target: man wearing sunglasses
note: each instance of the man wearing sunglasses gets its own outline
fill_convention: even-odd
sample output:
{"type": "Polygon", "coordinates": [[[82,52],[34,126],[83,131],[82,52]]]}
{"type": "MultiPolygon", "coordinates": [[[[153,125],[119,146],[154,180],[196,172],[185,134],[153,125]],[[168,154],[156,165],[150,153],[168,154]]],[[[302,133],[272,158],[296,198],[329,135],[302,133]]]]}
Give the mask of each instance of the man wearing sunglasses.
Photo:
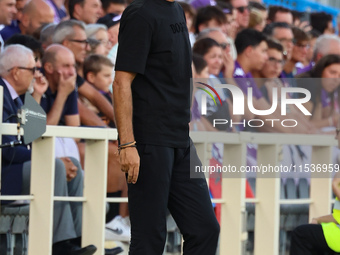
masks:
{"type": "Polygon", "coordinates": [[[234,8],[234,10],[235,8],[237,13],[236,18],[236,20],[239,26],[239,31],[248,27],[249,23],[250,12],[249,9],[249,4],[248,0],[232,0],[231,3],[234,8]]]}
{"type": "MultiPolygon", "coordinates": [[[[12,123],[16,123],[16,118],[17,112],[23,104],[20,98],[28,89],[34,76],[36,65],[32,51],[21,45],[9,45],[0,56],[0,85],[4,90],[3,118],[3,122],[12,123]]],[[[58,201],[54,203],[53,222],[53,240],[52,255],[92,255],[96,251],[96,247],[92,245],[80,248],[81,223],[81,216],[82,206],[78,204],[58,201]]],[[[31,150],[25,145],[21,145],[16,147],[2,148],[2,168],[1,191],[3,195],[23,195],[30,194],[31,154],[31,150]]],[[[56,158],[55,165],[55,185],[54,194],[57,196],[80,196],[82,192],[83,182],[83,178],[80,173],[67,183],[66,169],[62,160],[56,158]]],[[[17,138],[14,136],[3,136],[3,143],[15,142],[17,138]]]]}

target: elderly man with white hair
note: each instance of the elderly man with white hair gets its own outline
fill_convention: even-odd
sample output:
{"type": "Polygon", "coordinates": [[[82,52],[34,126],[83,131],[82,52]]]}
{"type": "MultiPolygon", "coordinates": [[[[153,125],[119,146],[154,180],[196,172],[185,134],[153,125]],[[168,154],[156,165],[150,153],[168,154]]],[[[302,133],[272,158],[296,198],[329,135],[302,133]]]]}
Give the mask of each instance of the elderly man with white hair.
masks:
{"type": "MultiPolygon", "coordinates": [[[[3,122],[12,123],[16,123],[16,115],[23,103],[20,96],[26,93],[34,77],[36,66],[32,51],[21,45],[10,45],[4,49],[0,56],[0,86],[2,86],[4,91],[3,106],[3,122]]],[[[97,247],[90,245],[83,248],[79,247],[81,242],[82,203],[54,202],[53,225],[53,242],[52,255],[90,255],[95,253],[97,247]]],[[[31,156],[31,150],[25,145],[21,145],[16,147],[2,148],[2,168],[1,189],[2,195],[20,195],[29,194],[30,190],[31,156]]],[[[83,186],[83,178],[81,173],[75,175],[72,180],[67,181],[65,164],[59,159],[56,159],[55,166],[55,188],[54,192],[56,196],[82,196],[83,186]]],[[[3,144],[17,140],[15,136],[3,136],[3,144]]]]}

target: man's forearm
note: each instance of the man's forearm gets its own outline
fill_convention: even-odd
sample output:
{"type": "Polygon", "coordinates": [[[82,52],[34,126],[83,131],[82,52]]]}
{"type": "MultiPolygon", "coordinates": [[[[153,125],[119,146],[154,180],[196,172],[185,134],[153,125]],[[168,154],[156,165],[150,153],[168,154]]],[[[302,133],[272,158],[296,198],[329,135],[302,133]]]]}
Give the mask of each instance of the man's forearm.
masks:
{"type": "Polygon", "coordinates": [[[338,224],[336,220],[334,218],[332,214],[328,214],[330,215],[319,216],[321,217],[314,218],[317,222],[318,224],[325,223],[333,222],[337,224],[338,224]]]}
{"type": "Polygon", "coordinates": [[[118,129],[119,137],[121,144],[131,142],[135,140],[134,137],[132,123],[132,98],[131,87],[125,85],[120,82],[115,82],[113,88],[114,94],[113,92],[114,98],[114,110],[116,118],[116,124],[118,129]]]}
{"type": "Polygon", "coordinates": [[[106,126],[106,125],[98,115],[88,108],[78,99],[78,108],[80,119],[81,124],[88,126],[106,126]]]}
{"type": "Polygon", "coordinates": [[[60,120],[63,109],[67,98],[68,97],[62,94],[63,93],[58,93],[55,101],[53,104],[51,109],[47,115],[47,125],[58,125],[58,124],[60,120]]]}
{"type": "Polygon", "coordinates": [[[41,95],[37,93],[34,93],[34,91],[31,95],[35,100],[38,104],[40,104],[42,96],[43,95],[41,95]]]}

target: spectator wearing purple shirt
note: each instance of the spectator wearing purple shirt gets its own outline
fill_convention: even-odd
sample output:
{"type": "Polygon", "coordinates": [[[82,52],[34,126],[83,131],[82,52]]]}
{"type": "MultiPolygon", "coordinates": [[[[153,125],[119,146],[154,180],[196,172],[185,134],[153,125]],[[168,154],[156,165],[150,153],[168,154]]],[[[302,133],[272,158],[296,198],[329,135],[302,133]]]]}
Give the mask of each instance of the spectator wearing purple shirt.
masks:
{"type": "Polygon", "coordinates": [[[313,30],[308,32],[309,38],[310,39],[309,44],[310,47],[307,50],[307,55],[304,62],[300,62],[296,64],[297,74],[298,74],[302,73],[305,68],[309,68],[306,70],[311,70],[315,63],[313,61],[313,56],[315,44],[320,35],[320,33],[315,30],[313,30]]]}
{"type": "Polygon", "coordinates": [[[233,76],[233,78],[235,78],[238,85],[245,94],[247,94],[248,93],[247,88],[249,87],[253,88],[253,96],[258,99],[262,97],[262,93],[261,92],[258,88],[251,73],[252,72],[245,73],[238,61],[236,59],[235,64],[235,68],[233,76]]]}
{"type": "MultiPolygon", "coordinates": [[[[262,95],[257,86],[254,80],[252,72],[260,71],[262,69],[268,58],[267,51],[268,48],[265,36],[260,32],[253,29],[245,29],[238,34],[236,38],[235,43],[238,55],[237,60],[235,63],[235,70],[233,76],[237,84],[246,96],[249,87],[253,88],[253,97],[252,99],[254,108],[258,110],[267,110],[271,108],[271,106],[262,95]]],[[[302,132],[298,127],[294,127],[294,130],[288,128],[284,128],[280,125],[272,126],[265,123],[263,130],[270,132],[280,132],[285,133],[298,132],[302,132]]],[[[259,119],[283,119],[279,112],[275,111],[274,113],[264,116],[255,116],[259,119]]],[[[253,117],[245,107],[245,119],[253,118],[253,117]]]]}
{"type": "Polygon", "coordinates": [[[247,92],[247,88],[249,87],[253,88],[253,95],[256,99],[260,99],[262,95],[255,82],[251,73],[253,71],[257,71],[261,70],[263,66],[266,62],[268,58],[267,52],[267,48],[266,37],[260,32],[253,29],[245,29],[238,34],[235,41],[235,44],[237,51],[238,56],[235,62],[235,67],[233,76],[236,82],[246,96],[247,92]]]}
{"type": "Polygon", "coordinates": [[[297,75],[298,78],[303,77],[303,74],[309,71],[311,71],[315,64],[324,56],[331,54],[335,54],[339,55],[340,53],[340,38],[336,35],[335,35],[326,34],[321,36],[317,39],[315,43],[313,55],[313,59],[310,65],[299,71],[297,75]]]}
{"type": "Polygon", "coordinates": [[[291,77],[295,76],[297,72],[296,65],[299,62],[303,62],[305,61],[307,56],[307,52],[310,46],[309,44],[310,40],[308,34],[304,31],[301,29],[297,27],[293,27],[292,30],[294,37],[294,44],[292,52],[292,55],[290,59],[288,59],[284,67],[284,72],[286,76],[291,77]]]}
{"type": "Polygon", "coordinates": [[[298,75],[309,71],[312,70],[313,66],[314,68],[315,63],[316,62],[312,61],[306,66],[301,68],[301,67],[296,66],[296,75],[298,75]]]}
{"type": "Polygon", "coordinates": [[[338,104],[338,100],[337,96],[340,83],[340,55],[329,54],[321,58],[312,70],[299,77],[307,78],[311,78],[306,81],[305,79],[300,79],[299,86],[300,87],[307,89],[311,92],[311,100],[304,105],[308,111],[312,113],[310,120],[316,127],[321,128],[331,126],[335,127],[339,119],[339,112],[336,106],[338,104]]]}
{"type": "Polygon", "coordinates": [[[53,9],[54,13],[54,23],[57,24],[65,18],[67,17],[67,13],[66,9],[64,5],[64,1],[60,1],[46,0],[46,3],[53,9]]]}
{"type": "MultiPolygon", "coordinates": [[[[251,87],[253,90],[253,98],[260,99],[262,95],[255,82],[251,73],[251,71],[256,70],[258,68],[263,66],[267,59],[267,45],[265,36],[260,32],[253,29],[245,29],[237,35],[235,40],[235,44],[237,51],[238,56],[235,62],[235,67],[233,77],[236,83],[240,88],[243,91],[244,95],[248,95],[248,87],[251,87]]],[[[240,131],[244,130],[244,127],[240,126],[238,128],[239,132],[240,131]]],[[[254,117],[249,117],[245,116],[246,119],[254,117]]]]}

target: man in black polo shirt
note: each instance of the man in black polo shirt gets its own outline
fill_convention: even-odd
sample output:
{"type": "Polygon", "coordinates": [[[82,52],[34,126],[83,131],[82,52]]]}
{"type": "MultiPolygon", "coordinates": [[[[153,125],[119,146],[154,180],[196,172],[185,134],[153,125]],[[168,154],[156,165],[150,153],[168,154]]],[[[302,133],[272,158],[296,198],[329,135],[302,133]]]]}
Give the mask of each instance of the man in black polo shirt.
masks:
{"type": "Polygon", "coordinates": [[[162,255],[166,237],[166,215],[168,207],[184,237],[184,254],[203,255],[211,255],[215,254],[219,232],[219,226],[213,211],[205,178],[190,178],[190,164],[195,165],[199,160],[192,142],[189,137],[190,104],[191,50],[183,11],[177,2],[162,0],[135,0],[125,11],[122,16],[119,34],[119,45],[116,66],[116,74],[113,87],[114,91],[114,106],[120,141],[120,157],[122,169],[127,175],[129,186],[129,203],[131,226],[131,237],[130,254],[153,255],[162,255]]]}

